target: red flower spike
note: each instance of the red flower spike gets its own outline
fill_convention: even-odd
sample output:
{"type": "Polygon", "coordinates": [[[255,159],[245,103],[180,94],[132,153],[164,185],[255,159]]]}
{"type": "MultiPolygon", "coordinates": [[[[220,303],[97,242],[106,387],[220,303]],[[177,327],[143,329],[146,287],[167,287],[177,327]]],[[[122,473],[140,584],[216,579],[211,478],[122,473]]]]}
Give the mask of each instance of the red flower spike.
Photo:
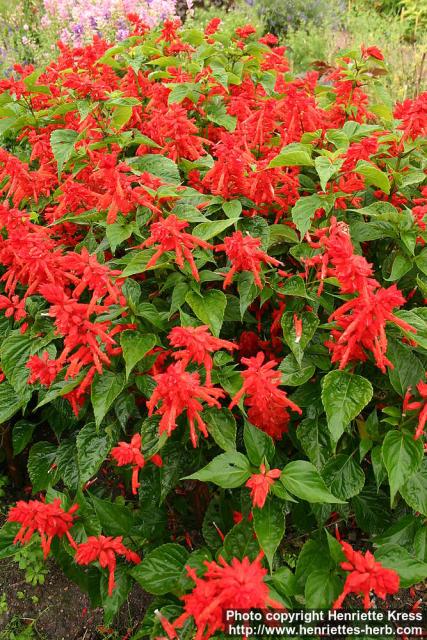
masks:
{"type": "Polygon", "coordinates": [[[427,419],[427,382],[420,381],[416,387],[418,392],[422,399],[418,401],[412,401],[411,387],[408,388],[404,398],[403,407],[404,412],[409,411],[415,411],[420,410],[418,418],[418,424],[414,436],[414,440],[418,439],[423,435],[427,419]]]}
{"type": "Polygon", "coordinates": [[[180,360],[185,369],[190,362],[194,362],[198,364],[203,364],[206,370],[206,384],[211,385],[211,373],[213,365],[213,361],[210,353],[223,349],[230,351],[238,347],[234,343],[217,338],[211,335],[207,325],[202,325],[197,327],[176,327],[171,330],[168,336],[170,342],[173,347],[182,347],[181,351],[171,353],[176,360],[180,360]]]}
{"type": "Polygon", "coordinates": [[[280,439],[286,430],[290,418],[287,409],[289,408],[301,414],[301,409],[287,397],[287,393],[278,388],[281,384],[281,372],[274,369],[277,363],[273,360],[264,364],[265,354],[260,351],[256,357],[242,358],[241,362],[249,368],[241,373],[244,381],[241,390],[233,397],[229,409],[237,405],[241,398],[246,395],[244,403],[249,406],[248,417],[253,424],[276,439],[280,439]]]}
{"type": "Polygon", "coordinates": [[[182,597],[184,604],[184,612],[173,624],[174,629],[181,628],[189,617],[193,617],[197,628],[195,640],[208,640],[219,631],[224,631],[224,613],[226,609],[244,609],[257,608],[264,609],[268,607],[283,609],[283,605],[270,598],[268,585],[263,581],[268,572],[261,565],[262,553],[252,562],[246,557],[241,561],[236,558],[232,559],[230,564],[220,557],[219,562],[213,561],[204,563],[208,570],[200,579],[193,568],[187,567],[188,575],[195,581],[195,587],[191,593],[182,597]]]}
{"type": "Polygon", "coordinates": [[[50,503],[36,500],[24,501],[18,501],[15,507],[11,508],[8,515],[8,521],[20,523],[21,527],[14,540],[14,545],[18,542],[24,544],[30,540],[33,534],[37,531],[40,535],[44,558],[49,555],[52,538],[56,536],[60,538],[65,535],[73,548],[77,547],[69,531],[74,524],[73,515],[78,509],[79,505],[75,504],[67,511],[63,510],[59,498],[50,503]]]}
{"type": "Polygon", "coordinates": [[[281,474],[281,469],[274,469],[267,472],[264,463],[260,467],[260,474],[253,474],[249,480],[247,481],[245,486],[251,489],[251,498],[253,506],[262,509],[266,501],[269,491],[275,480],[279,478],[281,474]]]}
{"type": "Polygon", "coordinates": [[[221,407],[218,399],[224,397],[224,390],[207,385],[204,386],[200,384],[199,374],[187,372],[181,361],[169,366],[164,373],[154,376],[157,386],[147,404],[150,417],[154,413],[161,415],[160,426],[160,433],[166,432],[170,436],[173,430],[177,427],[176,420],[182,413],[186,412],[189,423],[191,440],[194,447],[198,446],[195,424],[204,436],[208,437],[206,426],[199,413],[204,409],[200,401],[206,402],[209,406],[221,407]],[[155,412],[155,408],[161,401],[161,405],[155,412]]]}
{"type": "Polygon", "coordinates": [[[109,596],[111,596],[115,585],[115,580],[116,556],[121,555],[125,557],[127,561],[138,564],[142,561],[137,554],[123,545],[122,540],[122,536],[116,537],[107,537],[100,534],[98,537],[90,536],[87,541],[78,545],[75,558],[76,562],[81,565],[87,565],[97,560],[102,568],[107,568],[109,572],[108,589],[109,596]]]}
{"type": "Polygon", "coordinates": [[[225,238],[224,243],[215,247],[215,251],[224,251],[231,262],[232,266],[224,281],[223,288],[226,289],[232,281],[233,277],[236,272],[249,271],[253,272],[255,284],[262,290],[262,283],[260,277],[262,263],[275,266],[283,264],[260,249],[261,241],[259,238],[254,238],[248,234],[244,236],[241,231],[236,231],[230,236],[225,238]]]}
{"type": "Polygon", "coordinates": [[[161,255],[169,251],[175,252],[175,259],[178,266],[182,269],[184,268],[184,257],[188,262],[194,277],[198,282],[200,279],[191,250],[197,247],[205,249],[213,249],[212,245],[203,240],[183,231],[189,224],[187,221],[179,219],[173,214],[157,222],[152,224],[150,228],[150,236],[145,242],[133,248],[140,249],[159,244],[161,245],[146,265],[146,269],[154,267],[161,255]]]}
{"type": "Polygon", "coordinates": [[[340,541],[342,548],[348,562],[342,562],[341,567],[346,571],[350,572],[347,576],[342,593],[334,603],[333,609],[341,608],[343,602],[349,593],[353,593],[363,595],[363,602],[365,610],[371,607],[370,595],[372,590],[379,598],[384,600],[388,594],[395,594],[399,588],[399,575],[394,571],[389,569],[385,569],[380,563],[376,561],[373,555],[368,551],[364,555],[360,552],[356,551],[346,541],[340,541]]]}
{"type": "MultiPolygon", "coordinates": [[[[132,491],[133,495],[137,495],[140,484],[138,481],[138,476],[139,472],[145,465],[145,460],[141,451],[142,443],[140,434],[134,434],[130,443],[124,442],[119,442],[118,445],[111,450],[111,455],[116,462],[118,466],[132,465],[132,491]]],[[[157,466],[162,466],[162,458],[158,455],[154,455],[149,459],[157,466]]]]}

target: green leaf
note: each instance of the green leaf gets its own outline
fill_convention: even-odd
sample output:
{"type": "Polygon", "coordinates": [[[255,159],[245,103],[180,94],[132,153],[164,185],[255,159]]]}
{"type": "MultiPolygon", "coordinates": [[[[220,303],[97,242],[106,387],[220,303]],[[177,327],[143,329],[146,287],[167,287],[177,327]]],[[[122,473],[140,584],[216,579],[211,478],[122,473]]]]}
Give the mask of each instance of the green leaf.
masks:
{"type": "Polygon", "coordinates": [[[32,338],[27,335],[22,335],[19,331],[10,333],[2,342],[0,352],[2,369],[8,381],[12,386],[17,394],[20,398],[22,405],[25,404],[24,399],[27,400],[31,394],[28,383],[30,372],[26,365],[31,354],[34,353],[36,344],[32,338]]]}
{"type": "Polygon", "coordinates": [[[332,569],[334,565],[331,559],[328,547],[323,540],[316,540],[310,539],[305,542],[298,557],[295,575],[297,580],[298,585],[304,589],[306,583],[309,576],[313,571],[313,566],[316,570],[326,572],[332,569]]]}
{"type": "Polygon", "coordinates": [[[240,313],[242,321],[247,309],[259,294],[259,290],[254,283],[254,277],[252,272],[243,272],[238,275],[237,282],[237,287],[239,295],[240,313]]]}
{"type": "Polygon", "coordinates": [[[55,460],[58,472],[64,483],[71,491],[77,491],[79,484],[79,470],[77,462],[77,449],[74,441],[68,439],[66,440],[62,440],[58,448],[55,460]]]}
{"type": "Polygon", "coordinates": [[[57,163],[58,175],[61,175],[63,167],[71,157],[74,151],[74,145],[79,135],[77,131],[68,129],[57,129],[51,133],[50,142],[53,154],[57,163]]]}
{"type": "Polygon", "coordinates": [[[232,219],[211,221],[199,223],[193,230],[192,236],[193,235],[203,240],[207,241],[219,235],[226,229],[236,223],[236,219],[232,219]]]}
{"type": "Polygon", "coordinates": [[[97,374],[94,379],[91,390],[91,398],[97,427],[98,427],[112,405],[114,401],[124,388],[125,378],[123,373],[117,373],[110,371],[104,371],[101,375],[97,374]]]}
{"type": "Polygon", "coordinates": [[[219,555],[224,556],[229,563],[234,558],[241,560],[247,556],[250,560],[254,560],[260,552],[259,544],[251,524],[247,519],[245,519],[233,527],[226,535],[224,540],[223,551],[220,551],[219,555]]]}
{"type": "Polygon", "coordinates": [[[412,261],[409,257],[402,253],[397,253],[394,258],[392,266],[390,276],[387,278],[383,278],[387,281],[392,281],[392,282],[400,280],[405,274],[411,270],[412,266],[412,261]]]}
{"type": "Polygon", "coordinates": [[[136,364],[156,345],[157,339],[154,334],[144,334],[141,332],[133,330],[126,330],[120,334],[120,342],[123,352],[123,357],[125,361],[126,369],[126,378],[127,378],[136,364]]]}
{"type": "Polygon", "coordinates": [[[128,105],[124,105],[120,106],[117,106],[114,110],[112,114],[111,121],[111,127],[118,130],[122,129],[127,122],[129,121],[132,116],[133,110],[132,106],[128,105]]]}
{"type": "Polygon", "coordinates": [[[313,166],[313,161],[311,157],[311,149],[310,145],[304,145],[300,143],[291,143],[283,148],[278,156],[272,159],[268,165],[271,169],[272,167],[291,166],[313,166]]]}
{"type": "Polygon", "coordinates": [[[237,430],[235,418],[230,410],[226,408],[209,407],[203,412],[202,417],[206,424],[209,433],[218,445],[225,451],[234,451],[236,448],[236,434],[237,430]]]}
{"type": "Polygon", "coordinates": [[[81,484],[85,483],[96,474],[107,456],[111,447],[111,442],[110,438],[107,434],[96,427],[95,423],[92,422],[87,424],[78,432],[76,440],[77,448],[77,456],[80,475],[80,480],[81,484]]]}
{"type": "Polygon", "coordinates": [[[311,503],[343,503],[344,501],[340,499],[329,491],[323,479],[317,470],[310,462],[300,460],[289,463],[282,471],[281,480],[287,491],[296,496],[311,503]]]}
{"type": "Polygon", "coordinates": [[[412,350],[396,340],[389,339],[388,344],[387,356],[395,368],[388,368],[388,373],[390,381],[395,391],[403,397],[409,387],[415,388],[417,384],[425,376],[425,370],[421,362],[413,352],[412,350]]]}
{"type": "Polygon", "coordinates": [[[273,497],[268,497],[264,506],[262,509],[256,508],[253,509],[254,528],[260,547],[264,552],[271,569],[272,569],[274,555],[285,533],[285,516],[283,503],[273,497]]]}
{"type": "Polygon", "coordinates": [[[238,200],[230,200],[232,201],[227,201],[223,203],[222,207],[224,212],[228,218],[237,219],[240,217],[242,210],[242,203],[238,200]]]}
{"type": "Polygon", "coordinates": [[[270,234],[268,247],[285,242],[294,244],[298,242],[298,238],[295,230],[287,225],[283,224],[274,224],[269,227],[270,234]]]}
{"type": "Polygon", "coordinates": [[[223,488],[235,488],[240,486],[246,482],[251,475],[250,465],[248,459],[241,453],[234,451],[229,451],[216,457],[206,466],[197,472],[185,478],[188,479],[198,480],[204,482],[212,482],[223,488]]]}
{"type": "Polygon", "coordinates": [[[410,554],[405,548],[395,544],[386,544],[378,549],[375,553],[375,559],[379,562],[386,568],[396,571],[400,577],[400,588],[406,588],[423,581],[427,578],[427,563],[421,562],[410,554]]]}
{"type": "Polygon", "coordinates": [[[322,191],[326,191],[326,185],[332,176],[338,172],[342,165],[344,161],[342,159],[334,161],[327,157],[323,156],[320,156],[315,159],[315,167],[320,179],[322,191]]]}
{"type": "Polygon", "coordinates": [[[328,461],[322,470],[321,474],[326,484],[334,495],[336,495],[344,501],[360,493],[363,488],[365,481],[365,476],[362,469],[359,464],[355,461],[353,456],[348,456],[344,454],[339,454],[328,461]]]}
{"type": "Polygon", "coordinates": [[[424,460],[424,464],[418,471],[411,475],[404,485],[400,487],[400,493],[409,506],[416,511],[427,517],[427,460],[424,460]]]}
{"type": "Polygon", "coordinates": [[[37,493],[38,491],[42,491],[55,484],[58,476],[57,472],[52,466],[55,462],[57,450],[56,446],[50,443],[41,441],[33,445],[30,451],[28,461],[28,471],[32,486],[33,493],[37,493]]]}
{"type": "Polygon", "coordinates": [[[250,423],[250,422],[245,421],[243,437],[244,437],[244,442],[248,457],[251,463],[259,468],[265,457],[269,461],[273,458],[275,451],[274,443],[271,437],[266,433],[250,423]]]}
{"type": "Polygon", "coordinates": [[[115,503],[110,500],[103,500],[91,494],[90,499],[94,507],[97,516],[102,527],[102,530],[105,535],[120,536],[118,535],[124,536],[128,535],[133,525],[133,518],[131,510],[126,506],[115,503]]]}
{"type": "Polygon", "coordinates": [[[300,297],[307,298],[307,293],[304,281],[300,276],[292,276],[285,280],[281,291],[284,295],[300,297]]]}
{"type": "Polygon", "coordinates": [[[371,383],[365,378],[361,376],[340,371],[331,371],[322,379],[322,392],[321,396],[323,405],[325,409],[333,447],[335,448],[338,441],[350,423],[372,399],[373,393],[373,389],[371,383]]]}
{"type": "Polygon", "coordinates": [[[331,450],[328,430],[324,419],[317,417],[308,417],[302,420],[299,424],[296,431],[296,435],[302,446],[304,452],[312,463],[319,469],[325,464],[326,460],[330,458],[331,454],[331,450]]]}
{"type": "Polygon", "coordinates": [[[203,296],[193,291],[189,292],[186,297],[186,301],[189,305],[197,317],[205,324],[209,325],[214,335],[219,336],[223,321],[227,300],[224,293],[216,289],[213,289],[203,292],[203,296]]]}
{"type": "Polygon", "coordinates": [[[9,557],[14,556],[17,550],[17,546],[14,544],[14,540],[20,528],[18,523],[12,522],[6,522],[0,530],[0,560],[2,560],[9,557]]]}
{"type": "Polygon", "coordinates": [[[392,504],[397,491],[402,487],[412,474],[417,470],[421,463],[423,456],[423,445],[421,440],[414,440],[412,434],[396,430],[392,430],[387,433],[384,439],[382,447],[382,455],[389,479],[390,489],[390,500],[392,504]]]}
{"type": "Polygon", "coordinates": [[[175,184],[179,184],[181,180],[177,165],[171,159],[159,154],[146,154],[146,155],[130,159],[126,161],[132,168],[140,172],[147,172],[163,179],[166,183],[175,184]]]}
{"type": "Polygon", "coordinates": [[[339,595],[342,589],[342,584],[339,578],[329,571],[315,569],[308,576],[305,586],[305,606],[310,609],[330,609],[333,603],[339,595]]]}
{"type": "Polygon", "coordinates": [[[292,312],[287,312],[283,313],[281,321],[284,339],[291,350],[297,361],[301,365],[303,358],[305,349],[312,338],[319,324],[319,319],[315,313],[305,311],[298,314],[298,319],[302,321],[302,333],[300,337],[297,337],[295,328],[294,313],[292,312]]]}
{"type": "Polygon", "coordinates": [[[300,233],[301,237],[304,237],[306,233],[310,228],[312,219],[317,209],[325,206],[324,201],[316,194],[313,195],[302,197],[298,200],[292,209],[292,219],[300,233]]]}
{"type": "Polygon", "coordinates": [[[108,241],[110,245],[111,251],[114,253],[117,247],[131,236],[133,232],[133,226],[130,224],[124,225],[117,223],[112,224],[107,224],[106,229],[106,236],[108,241]]]}
{"type": "MultiPolygon", "coordinates": [[[[5,381],[0,384],[0,424],[6,422],[22,408],[27,402],[26,398],[20,398],[8,382],[5,381]]],[[[20,451],[15,451],[15,454],[20,452],[26,445],[25,443],[20,451]]]]}
{"type": "Polygon", "coordinates": [[[369,534],[383,532],[390,523],[391,515],[388,505],[388,501],[386,495],[382,492],[378,491],[375,487],[365,487],[363,491],[352,499],[351,504],[354,511],[358,527],[369,534]]]}
{"type": "Polygon", "coordinates": [[[25,420],[20,420],[13,425],[12,438],[13,450],[15,456],[22,452],[31,440],[36,424],[32,422],[25,420]]]}
{"type": "Polygon", "coordinates": [[[312,377],[316,368],[309,359],[303,358],[300,364],[296,360],[295,356],[291,353],[283,359],[279,366],[279,369],[282,374],[282,384],[289,386],[298,386],[302,385],[312,377]]]}
{"type": "Polygon", "coordinates": [[[377,187],[387,194],[391,193],[390,192],[390,183],[387,174],[382,171],[374,165],[364,160],[360,160],[356,166],[354,171],[363,175],[366,179],[366,183],[369,185],[373,185],[377,187]]]}
{"type": "Polygon", "coordinates": [[[141,563],[132,569],[131,575],[142,587],[146,592],[156,595],[163,595],[171,592],[174,593],[177,589],[182,572],[189,557],[188,551],[180,545],[169,543],[158,547],[146,555],[141,563]]]}

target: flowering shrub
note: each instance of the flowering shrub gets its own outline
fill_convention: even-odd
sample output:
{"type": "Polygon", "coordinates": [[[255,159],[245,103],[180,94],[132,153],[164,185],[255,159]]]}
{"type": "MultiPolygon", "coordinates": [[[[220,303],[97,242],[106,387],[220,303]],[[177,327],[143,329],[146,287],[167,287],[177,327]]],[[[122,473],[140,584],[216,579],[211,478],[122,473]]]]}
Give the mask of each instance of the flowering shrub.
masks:
{"type": "Polygon", "coordinates": [[[46,557],[49,552],[111,620],[135,581],[155,597],[140,630],[141,637],[222,638],[224,607],[340,607],[351,593],[364,606],[426,579],[427,469],[423,461],[426,394],[427,331],[426,166],[427,94],[398,105],[381,104],[377,76],[385,70],[381,52],[375,46],[344,52],[336,68],[295,78],[289,74],[285,51],[270,34],[258,40],[250,24],[238,28],[233,39],[223,37],[216,19],[202,32],[171,20],[152,31],[133,15],[133,35],[111,48],[100,38],[82,49],[61,45],[61,55],[41,73],[17,66],[15,76],[1,82],[0,218],[1,344],[0,418],[5,440],[18,458],[27,458],[33,498],[13,506],[0,535],[0,555],[5,557],[38,535],[46,557]],[[346,540],[353,528],[364,541],[362,550],[353,549],[346,540]],[[371,82],[371,103],[363,89],[371,82]]]}

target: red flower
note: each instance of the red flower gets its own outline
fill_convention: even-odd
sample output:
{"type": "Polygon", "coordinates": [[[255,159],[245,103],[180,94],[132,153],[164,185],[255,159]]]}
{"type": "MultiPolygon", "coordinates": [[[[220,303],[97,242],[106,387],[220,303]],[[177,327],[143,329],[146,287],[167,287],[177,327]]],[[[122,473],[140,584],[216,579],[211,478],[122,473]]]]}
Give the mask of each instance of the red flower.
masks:
{"type": "Polygon", "coordinates": [[[267,33],[259,39],[259,42],[266,45],[273,46],[277,44],[278,40],[277,36],[274,35],[270,33],[267,33]]]}
{"type": "Polygon", "coordinates": [[[293,316],[293,320],[296,338],[295,339],[295,343],[299,343],[301,339],[303,331],[303,323],[302,318],[298,318],[298,317],[296,313],[294,313],[293,316]]]}
{"type": "MultiPolygon", "coordinates": [[[[145,460],[141,450],[142,443],[140,434],[134,434],[130,443],[120,441],[118,445],[111,450],[111,455],[115,460],[118,466],[132,465],[132,492],[135,496],[137,494],[137,490],[140,485],[138,478],[139,471],[145,466],[145,460]]],[[[162,458],[158,455],[151,456],[151,461],[158,466],[162,466],[162,458]]]]}
{"type": "Polygon", "coordinates": [[[190,428],[190,435],[193,446],[197,447],[197,437],[194,422],[205,437],[209,437],[206,426],[200,414],[203,409],[201,401],[205,401],[210,406],[221,407],[217,399],[225,396],[224,392],[220,389],[207,385],[202,387],[198,373],[187,373],[181,361],[169,366],[165,372],[154,376],[157,385],[147,405],[151,417],[157,404],[161,401],[161,406],[154,412],[161,415],[160,426],[160,433],[166,432],[170,436],[173,430],[177,427],[176,420],[186,410],[190,428]]]}
{"type": "Polygon", "coordinates": [[[184,267],[184,258],[189,262],[192,273],[195,279],[199,282],[200,278],[191,251],[196,247],[200,247],[206,249],[213,249],[212,245],[188,233],[181,231],[189,226],[188,222],[184,220],[180,220],[173,214],[157,222],[152,224],[150,228],[150,237],[143,243],[134,248],[141,248],[150,247],[156,244],[161,244],[146,266],[146,270],[156,264],[161,255],[169,251],[174,251],[176,256],[175,261],[182,270],[184,267]]]}
{"type": "Polygon", "coordinates": [[[242,27],[237,28],[235,31],[236,35],[240,38],[245,39],[256,32],[256,28],[249,24],[247,24],[242,27]]]}
{"type": "Polygon", "coordinates": [[[141,560],[139,556],[134,552],[127,548],[122,543],[122,536],[116,537],[107,537],[100,534],[98,537],[90,536],[85,543],[82,543],[77,546],[77,550],[75,558],[76,562],[81,565],[87,565],[98,560],[101,568],[107,568],[109,572],[108,590],[110,597],[115,586],[115,581],[116,555],[122,555],[130,562],[139,564],[141,560]]]}
{"type": "Polygon", "coordinates": [[[185,369],[190,362],[204,365],[206,370],[206,384],[211,385],[211,374],[213,363],[210,353],[222,349],[232,350],[237,348],[236,344],[211,336],[208,325],[204,325],[196,327],[176,327],[172,329],[168,336],[171,345],[175,347],[182,347],[182,350],[172,354],[174,358],[181,361],[185,369]]]}
{"type": "Polygon", "coordinates": [[[387,594],[395,594],[399,588],[399,576],[394,570],[386,569],[378,562],[376,562],[374,557],[368,550],[365,555],[360,552],[354,550],[349,543],[342,541],[340,543],[348,562],[342,562],[341,567],[346,571],[350,572],[346,579],[343,591],[333,605],[334,609],[341,608],[343,601],[349,593],[359,594],[364,596],[363,600],[364,608],[368,610],[371,606],[370,595],[372,590],[379,598],[385,600],[387,594]]]}
{"type": "Polygon", "coordinates": [[[417,428],[415,432],[414,439],[417,440],[424,432],[425,425],[427,421],[427,382],[420,381],[416,387],[421,398],[421,401],[411,401],[412,396],[410,386],[405,395],[403,406],[403,410],[406,411],[420,410],[417,428]]]}
{"type": "Polygon", "coordinates": [[[381,51],[375,46],[368,47],[366,48],[363,44],[361,47],[362,57],[366,59],[366,58],[371,57],[381,61],[385,59],[381,51]]]}
{"type": "Polygon", "coordinates": [[[280,439],[286,430],[289,419],[288,408],[301,414],[301,409],[287,397],[287,393],[278,388],[281,383],[281,371],[273,370],[276,365],[275,360],[263,364],[265,358],[264,353],[259,352],[256,357],[242,358],[241,362],[249,368],[241,374],[244,380],[243,386],[238,393],[234,396],[230,405],[230,409],[238,403],[245,394],[245,405],[249,406],[248,417],[253,424],[274,438],[280,439]]]}
{"type": "Polygon", "coordinates": [[[30,369],[31,373],[27,383],[32,384],[38,380],[39,380],[42,385],[49,387],[53,382],[61,369],[61,365],[55,360],[51,360],[47,351],[45,351],[41,358],[37,355],[31,356],[25,366],[30,369]]]}
{"type": "Polygon", "coordinates": [[[247,271],[251,271],[254,276],[255,284],[262,290],[262,285],[260,277],[262,263],[277,266],[281,265],[282,263],[268,255],[263,251],[258,248],[261,246],[261,239],[252,237],[248,233],[245,237],[241,231],[235,231],[232,235],[224,239],[224,243],[215,247],[215,251],[224,251],[232,264],[232,267],[225,278],[223,286],[224,290],[232,281],[233,277],[236,272],[247,271]]]}
{"type": "Polygon", "coordinates": [[[218,29],[221,23],[222,22],[220,18],[213,18],[208,24],[205,29],[204,33],[206,34],[204,35],[213,35],[218,29]]]}
{"type": "Polygon", "coordinates": [[[221,556],[218,561],[206,562],[207,571],[200,579],[193,568],[187,567],[188,575],[194,580],[195,586],[191,594],[183,596],[185,612],[174,622],[174,628],[181,628],[189,617],[193,617],[197,628],[195,640],[208,640],[218,631],[224,631],[224,612],[228,609],[248,609],[257,608],[264,609],[269,606],[279,609],[284,609],[281,604],[271,599],[268,587],[264,580],[268,570],[263,568],[260,561],[262,553],[251,563],[247,556],[241,561],[234,557],[229,565],[221,556]]]}
{"type": "Polygon", "coordinates": [[[24,544],[30,540],[33,534],[37,531],[41,539],[41,544],[45,559],[50,551],[51,542],[54,536],[61,538],[65,534],[73,548],[77,547],[69,531],[73,525],[73,515],[79,507],[76,503],[67,511],[62,509],[59,497],[51,503],[46,503],[38,500],[22,501],[18,501],[15,507],[11,508],[8,515],[8,521],[21,523],[21,527],[14,540],[15,545],[18,541],[24,544]]]}
{"type": "Polygon", "coordinates": [[[384,374],[387,366],[393,368],[392,364],[386,356],[388,342],[385,331],[386,322],[390,322],[406,331],[415,332],[415,329],[392,313],[393,309],[402,305],[406,300],[396,286],[396,284],[386,289],[381,287],[376,291],[368,291],[365,295],[361,295],[345,303],[330,316],[329,321],[335,321],[339,327],[331,332],[332,340],[325,343],[332,353],[332,362],[339,362],[342,370],[350,361],[363,361],[367,359],[366,351],[372,352],[377,366],[384,374]]]}
{"type": "Polygon", "coordinates": [[[251,498],[253,506],[260,508],[264,507],[269,490],[275,479],[279,478],[281,474],[281,469],[273,469],[267,472],[264,464],[261,464],[260,469],[261,474],[253,474],[249,480],[247,481],[245,486],[251,489],[251,498]]]}

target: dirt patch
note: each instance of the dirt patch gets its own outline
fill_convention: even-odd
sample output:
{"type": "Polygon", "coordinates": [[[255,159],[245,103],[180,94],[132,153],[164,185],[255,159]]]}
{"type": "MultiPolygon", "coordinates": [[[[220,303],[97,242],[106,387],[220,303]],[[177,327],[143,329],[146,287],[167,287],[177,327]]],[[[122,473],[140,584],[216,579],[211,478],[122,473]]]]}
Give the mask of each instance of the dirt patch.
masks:
{"type": "MultiPolygon", "coordinates": [[[[91,610],[88,598],[76,585],[66,578],[60,569],[53,561],[48,563],[49,571],[44,584],[34,587],[25,583],[24,574],[11,559],[0,561],[0,595],[5,592],[9,611],[0,615],[0,632],[6,630],[13,620],[19,619],[24,624],[33,624],[35,630],[42,640],[99,640],[112,637],[103,626],[102,609],[91,610]]],[[[130,631],[135,629],[142,620],[146,609],[151,598],[135,583],[127,601],[119,612],[113,625],[114,638],[122,638],[130,631]]]]}

